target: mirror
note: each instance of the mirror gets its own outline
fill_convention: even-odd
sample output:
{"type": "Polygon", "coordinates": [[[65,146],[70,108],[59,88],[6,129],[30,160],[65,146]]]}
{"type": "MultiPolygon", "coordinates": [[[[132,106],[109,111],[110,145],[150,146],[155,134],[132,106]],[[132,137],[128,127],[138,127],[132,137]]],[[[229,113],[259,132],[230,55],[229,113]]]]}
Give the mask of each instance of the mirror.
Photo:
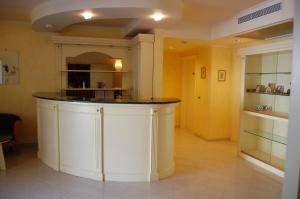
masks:
{"type": "Polygon", "coordinates": [[[0,51],[0,84],[4,85],[11,84],[18,84],[19,82],[19,68],[18,53],[16,52],[10,51],[4,50],[6,51],[0,51]]]}

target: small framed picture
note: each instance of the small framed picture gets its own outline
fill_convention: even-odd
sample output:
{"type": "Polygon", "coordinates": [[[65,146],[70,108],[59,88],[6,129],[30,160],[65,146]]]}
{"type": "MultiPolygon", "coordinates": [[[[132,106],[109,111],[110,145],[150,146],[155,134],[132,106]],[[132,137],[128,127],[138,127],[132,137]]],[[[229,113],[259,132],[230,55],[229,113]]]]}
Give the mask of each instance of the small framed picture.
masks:
{"type": "Polygon", "coordinates": [[[206,79],[206,67],[201,67],[201,79],[206,79]]]}
{"type": "Polygon", "coordinates": [[[218,70],[218,81],[226,81],[226,71],[224,70],[218,70]]]}

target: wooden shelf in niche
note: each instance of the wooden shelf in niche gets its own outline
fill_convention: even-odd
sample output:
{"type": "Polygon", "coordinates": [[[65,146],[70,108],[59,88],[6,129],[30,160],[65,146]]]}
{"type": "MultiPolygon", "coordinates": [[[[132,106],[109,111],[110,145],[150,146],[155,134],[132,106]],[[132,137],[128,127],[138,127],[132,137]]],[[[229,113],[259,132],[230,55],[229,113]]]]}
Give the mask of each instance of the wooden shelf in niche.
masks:
{"type": "Polygon", "coordinates": [[[284,93],[272,93],[260,92],[250,91],[246,91],[246,93],[251,93],[260,94],[273,95],[286,96],[290,96],[290,94],[284,93]]]}
{"type": "Polygon", "coordinates": [[[247,115],[248,114],[261,117],[271,119],[279,120],[284,121],[288,121],[288,113],[284,113],[272,111],[266,110],[258,111],[254,109],[250,108],[245,108],[244,111],[247,115]]]}
{"type": "Polygon", "coordinates": [[[287,144],[287,138],[279,135],[274,134],[269,132],[263,131],[259,129],[255,129],[251,130],[244,130],[245,133],[247,133],[263,138],[279,143],[285,145],[287,144]]]}

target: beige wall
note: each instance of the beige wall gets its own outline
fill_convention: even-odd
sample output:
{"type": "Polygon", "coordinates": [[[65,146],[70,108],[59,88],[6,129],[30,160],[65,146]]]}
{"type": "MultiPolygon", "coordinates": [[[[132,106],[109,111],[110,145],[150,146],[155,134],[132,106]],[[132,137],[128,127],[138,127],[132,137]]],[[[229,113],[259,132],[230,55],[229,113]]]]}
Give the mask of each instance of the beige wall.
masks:
{"type": "MultiPolygon", "coordinates": [[[[181,54],[164,51],[163,68],[163,97],[164,97],[171,98],[169,97],[181,98],[181,59],[180,55],[181,54]]],[[[180,104],[176,107],[175,124],[178,128],[180,124],[180,109],[181,105],[180,104]]]]}
{"type": "Polygon", "coordinates": [[[55,47],[50,40],[50,34],[44,33],[36,33],[32,31],[30,23],[22,22],[4,21],[0,21],[0,50],[6,49],[10,51],[16,51],[19,53],[20,83],[16,85],[0,85],[0,112],[6,112],[18,114],[22,119],[21,142],[26,143],[36,142],[36,106],[34,98],[32,96],[33,93],[39,91],[57,91],[56,78],[58,76],[55,61],[55,47]]]}

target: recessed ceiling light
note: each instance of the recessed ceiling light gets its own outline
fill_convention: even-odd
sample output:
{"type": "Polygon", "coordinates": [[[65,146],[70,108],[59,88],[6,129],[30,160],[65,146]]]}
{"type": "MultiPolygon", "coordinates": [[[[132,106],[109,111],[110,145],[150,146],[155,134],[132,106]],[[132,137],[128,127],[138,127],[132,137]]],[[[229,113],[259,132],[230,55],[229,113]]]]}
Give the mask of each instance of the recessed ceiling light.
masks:
{"type": "Polygon", "coordinates": [[[184,40],[182,42],[183,44],[187,44],[188,42],[184,40]]]}
{"type": "Polygon", "coordinates": [[[44,26],[48,29],[54,28],[53,27],[53,25],[51,24],[47,24],[44,26]]]}
{"type": "Polygon", "coordinates": [[[236,43],[240,43],[241,41],[241,39],[236,39],[234,40],[236,43]]]}
{"type": "Polygon", "coordinates": [[[85,20],[88,20],[92,18],[93,16],[94,18],[94,14],[93,13],[89,11],[86,11],[81,14],[85,20]]]}
{"type": "Polygon", "coordinates": [[[176,50],[176,47],[174,45],[170,45],[172,46],[169,46],[169,50],[176,50]]]}
{"type": "Polygon", "coordinates": [[[166,18],[164,17],[166,16],[161,13],[154,13],[154,14],[150,16],[154,21],[160,21],[164,18],[166,18]]]}

